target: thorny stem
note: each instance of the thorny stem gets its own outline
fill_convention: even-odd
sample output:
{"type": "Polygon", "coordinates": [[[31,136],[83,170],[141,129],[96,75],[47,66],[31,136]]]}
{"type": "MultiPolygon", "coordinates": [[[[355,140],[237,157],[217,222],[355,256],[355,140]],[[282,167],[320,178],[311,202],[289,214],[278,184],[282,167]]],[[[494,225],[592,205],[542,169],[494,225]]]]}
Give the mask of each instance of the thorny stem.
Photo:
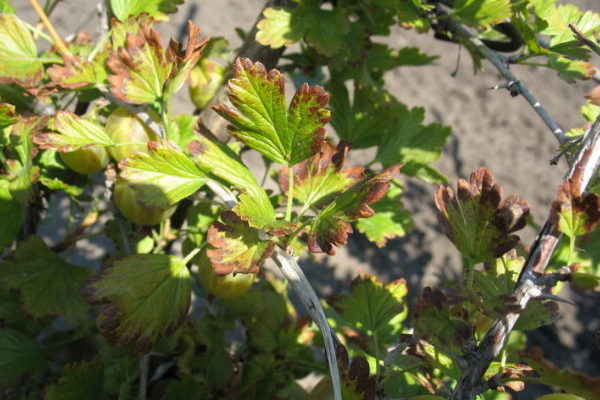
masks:
{"type": "Polygon", "coordinates": [[[48,18],[46,14],[40,5],[37,0],[29,0],[32,6],[36,12],[52,38],[54,44],[59,51],[63,56],[69,57],[73,56],[64,44],[62,40],[56,31],[48,18]]]}
{"type": "MultiPolygon", "coordinates": [[[[551,131],[561,145],[570,140],[565,136],[564,132],[541,104],[539,100],[530,92],[526,85],[522,82],[510,71],[506,62],[500,55],[488,47],[479,39],[472,34],[465,28],[450,17],[444,20],[451,32],[463,39],[471,42],[483,56],[489,60],[508,82],[508,88],[512,91],[521,94],[551,131]]],[[[440,16],[448,17],[443,11],[439,10],[440,16]]]]}
{"type": "Polygon", "coordinates": [[[288,186],[287,201],[287,205],[285,219],[287,221],[291,221],[291,218],[293,203],[294,177],[294,174],[292,166],[288,166],[288,186]]]}
{"type": "MultiPolygon", "coordinates": [[[[472,351],[465,355],[466,368],[464,368],[461,376],[451,395],[450,400],[473,400],[486,386],[482,385],[483,377],[490,364],[501,352],[509,335],[522,312],[509,312],[494,322],[478,346],[472,351]]],[[[554,219],[550,216],[534,242],[522,270],[513,293],[521,309],[524,310],[531,299],[540,295],[547,285],[541,277],[562,235],[559,230],[554,219]]],[[[584,193],[587,186],[595,174],[600,163],[600,119],[599,117],[585,135],[580,148],[574,157],[574,161],[566,178],[570,180],[580,188],[579,196],[584,193]]]]}

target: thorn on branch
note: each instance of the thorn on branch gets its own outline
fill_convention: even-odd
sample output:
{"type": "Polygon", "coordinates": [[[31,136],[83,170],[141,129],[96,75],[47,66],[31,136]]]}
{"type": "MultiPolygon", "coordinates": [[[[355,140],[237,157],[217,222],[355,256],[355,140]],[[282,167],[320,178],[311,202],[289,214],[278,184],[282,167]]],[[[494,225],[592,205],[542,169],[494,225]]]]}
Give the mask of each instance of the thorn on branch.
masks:
{"type": "Polygon", "coordinates": [[[600,55],[600,46],[590,39],[585,36],[574,24],[569,24],[569,27],[572,32],[577,40],[584,45],[588,47],[597,54],[600,55]]]}

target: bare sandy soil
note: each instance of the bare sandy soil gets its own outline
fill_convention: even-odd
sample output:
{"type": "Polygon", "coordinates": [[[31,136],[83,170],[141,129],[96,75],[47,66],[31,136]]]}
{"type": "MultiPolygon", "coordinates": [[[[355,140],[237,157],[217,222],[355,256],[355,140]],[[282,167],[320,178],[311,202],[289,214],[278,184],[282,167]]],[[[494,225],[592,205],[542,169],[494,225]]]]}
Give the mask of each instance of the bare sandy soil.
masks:
{"type": "MultiPolygon", "coordinates": [[[[417,46],[427,53],[441,56],[432,66],[399,68],[387,75],[388,89],[408,106],[426,106],[428,121],[438,121],[452,127],[452,134],[436,167],[453,182],[481,166],[489,168],[503,186],[506,194],[517,193],[531,204],[535,221],[541,223],[545,219],[549,204],[566,170],[566,163],[551,167],[548,161],[556,154],[557,143],[547,128],[522,98],[511,98],[507,91],[487,89],[504,81],[489,63],[484,63],[485,71],[474,76],[470,59],[466,51],[462,51],[457,76],[450,75],[456,67],[459,50],[455,44],[435,40],[431,35],[418,35],[411,31],[397,29],[388,41],[396,47],[417,46]]],[[[458,254],[438,229],[433,201],[434,187],[412,179],[405,179],[405,204],[414,214],[416,229],[403,238],[391,241],[382,250],[371,244],[362,236],[355,234],[350,242],[333,257],[303,259],[302,264],[311,280],[319,283],[320,292],[325,295],[345,287],[358,270],[373,272],[386,281],[404,276],[414,297],[423,287],[457,275],[461,262],[458,254]]],[[[600,353],[594,344],[594,333],[600,326],[599,315],[600,297],[598,293],[579,293],[568,291],[567,295],[580,305],[576,308],[561,305],[563,316],[555,325],[531,334],[531,341],[545,346],[545,352],[562,367],[582,368],[595,375],[600,373],[600,353]]],[[[253,25],[265,1],[260,0],[204,0],[188,1],[161,29],[164,41],[170,36],[178,37],[184,22],[191,18],[206,35],[227,37],[234,47],[241,44],[233,29],[237,27],[247,30],[253,25]]],[[[583,121],[578,110],[585,100],[584,96],[596,85],[590,81],[570,85],[560,80],[553,71],[535,67],[513,67],[513,72],[525,83],[562,127],[566,129],[582,125],[583,121]]],[[[73,33],[76,28],[84,27],[94,34],[97,17],[86,15],[97,0],[67,0],[60,5],[52,17],[62,35],[73,33]]],[[[20,15],[31,22],[36,22],[26,0],[13,1],[20,15]]],[[[600,2],[596,0],[583,0],[574,2],[584,9],[600,10],[600,2]]],[[[96,257],[104,251],[91,242],[85,250],[87,257],[96,257]]],[[[180,112],[190,112],[191,107],[183,95],[174,108],[180,112]]],[[[531,243],[536,233],[530,229],[522,235],[525,243],[531,243]]],[[[351,161],[360,164],[360,154],[351,161]]],[[[593,63],[600,66],[600,59],[596,58],[593,63]]]]}

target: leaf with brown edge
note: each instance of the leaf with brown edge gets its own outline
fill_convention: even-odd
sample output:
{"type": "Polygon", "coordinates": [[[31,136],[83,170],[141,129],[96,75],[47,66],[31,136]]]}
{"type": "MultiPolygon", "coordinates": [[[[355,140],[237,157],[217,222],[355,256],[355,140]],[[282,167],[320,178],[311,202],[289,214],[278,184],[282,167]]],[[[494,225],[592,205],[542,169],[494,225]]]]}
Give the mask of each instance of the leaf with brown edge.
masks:
{"type": "Polygon", "coordinates": [[[81,117],[69,111],[61,110],[56,113],[55,117],[51,119],[47,125],[47,131],[36,133],[33,137],[33,142],[43,149],[52,149],[61,152],[71,152],[83,148],[87,148],[95,146],[110,146],[114,144],[112,140],[105,131],[103,126],[96,122],[81,117]]]}
{"type": "Polygon", "coordinates": [[[104,308],[97,318],[97,324],[101,332],[109,342],[124,345],[135,344],[136,352],[143,354],[149,352],[158,339],[174,332],[185,320],[191,301],[191,280],[189,271],[183,261],[176,257],[164,254],[137,254],[116,260],[103,269],[100,275],[93,278],[80,288],[80,294],[92,304],[103,304],[104,308]]]}
{"type": "Polygon", "coordinates": [[[153,103],[163,97],[165,83],[170,76],[174,65],[169,62],[163,50],[162,43],[157,31],[142,24],[137,34],[127,34],[125,46],[112,53],[107,61],[107,66],[111,73],[108,77],[111,92],[122,101],[133,104],[140,104],[153,103]]]}
{"type": "Polygon", "coordinates": [[[398,174],[402,164],[397,164],[369,177],[362,179],[337,197],[322,210],[312,222],[308,238],[309,251],[315,253],[325,252],[330,255],[336,254],[332,246],[341,246],[347,242],[348,234],[353,232],[349,222],[361,218],[367,218],[374,215],[374,211],[369,205],[384,197],[390,186],[389,181],[398,174]]]}
{"type": "Polygon", "coordinates": [[[539,347],[532,347],[529,352],[520,354],[520,359],[533,367],[539,378],[530,378],[531,382],[540,383],[559,388],[565,391],[587,399],[595,399],[600,398],[600,377],[591,377],[581,372],[574,371],[567,369],[562,370],[558,368],[544,357],[542,351],[539,347]]]}
{"type": "Polygon", "coordinates": [[[446,293],[436,288],[426,287],[423,291],[417,302],[413,313],[411,326],[413,327],[417,336],[424,339],[445,350],[449,350],[455,353],[462,353],[464,347],[474,339],[475,326],[466,321],[467,313],[463,303],[463,299],[452,293],[446,293]]]}
{"type": "Polygon", "coordinates": [[[167,59],[174,64],[173,68],[165,88],[165,93],[168,98],[180,89],[190,74],[191,70],[198,62],[200,58],[202,50],[208,42],[209,38],[200,39],[200,28],[188,20],[187,24],[188,34],[188,41],[185,50],[182,44],[174,40],[170,40],[166,54],[167,59]]]}
{"type": "Polygon", "coordinates": [[[215,221],[210,227],[208,231],[207,241],[215,249],[208,249],[207,254],[212,264],[215,273],[219,275],[227,275],[231,273],[258,273],[260,266],[265,259],[268,258],[274,249],[275,243],[271,241],[264,241],[260,239],[258,230],[250,227],[247,222],[243,221],[238,215],[231,211],[224,211],[221,215],[222,222],[215,221]]]}
{"type": "Polygon", "coordinates": [[[471,174],[469,180],[459,179],[456,194],[450,187],[440,186],[435,197],[436,205],[439,211],[438,217],[442,230],[453,243],[459,251],[473,263],[485,262],[498,257],[515,247],[520,240],[518,236],[511,233],[523,228],[526,224],[529,208],[527,202],[519,200],[518,196],[512,195],[502,200],[502,189],[499,184],[493,184],[493,176],[486,168],[480,168],[471,174]]]}
{"type": "Polygon", "coordinates": [[[600,197],[594,193],[581,194],[581,187],[577,184],[575,179],[570,179],[559,187],[557,195],[551,206],[551,218],[560,231],[571,238],[590,232],[600,221],[600,197]]]}
{"type": "Polygon", "coordinates": [[[232,210],[252,227],[263,230],[273,235],[281,235],[289,233],[293,228],[292,223],[277,220],[275,210],[265,190],[259,186],[251,172],[233,151],[224,144],[215,139],[213,140],[201,135],[196,135],[195,139],[188,144],[188,148],[198,166],[212,179],[226,182],[239,192],[238,203],[232,210]]]}
{"type": "MultiPolygon", "coordinates": [[[[334,194],[341,192],[360,179],[363,175],[364,168],[351,168],[343,169],[350,146],[348,142],[342,141],[335,147],[330,142],[326,142],[320,151],[311,158],[293,166],[294,176],[294,184],[293,197],[305,205],[315,205],[334,194]]],[[[287,192],[289,183],[288,167],[286,166],[279,172],[279,185],[283,192],[287,192]]]]}
{"type": "Polygon", "coordinates": [[[76,89],[89,86],[93,86],[104,82],[107,78],[107,72],[105,67],[105,63],[108,57],[108,51],[100,51],[92,61],[90,61],[81,56],[63,57],[64,65],[60,65],[56,64],[52,66],[46,71],[53,83],[62,88],[71,89],[76,89]]]}
{"type": "Polygon", "coordinates": [[[259,62],[254,63],[246,58],[237,58],[233,68],[234,78],[229,80],[228,86],[229,92],[228,97],[234,107],[223,104],[214,107],[215,111],[232,124],[229,128],[229,132],[238,139],[275,162],[290,166],[305,160],[318,152],[323,145],[326,134],[324,126],[330,119],[330,111],[325,108],[329,100],[329,95],[322,87],[303,84],[296,92],[288,108],[286,104],[283,74],[275,69],[267,71],[264,65],[259,62]]]}
{"type": "Polygon", "coordinates": [[[0,83],[15,83],[25,87],[36,87],[39,83],[43,75],[44,69],[43,65],[37,54],[37,49],[32,34],[22,20],[14,14],[2,14],[0,17],[0,83]]]}

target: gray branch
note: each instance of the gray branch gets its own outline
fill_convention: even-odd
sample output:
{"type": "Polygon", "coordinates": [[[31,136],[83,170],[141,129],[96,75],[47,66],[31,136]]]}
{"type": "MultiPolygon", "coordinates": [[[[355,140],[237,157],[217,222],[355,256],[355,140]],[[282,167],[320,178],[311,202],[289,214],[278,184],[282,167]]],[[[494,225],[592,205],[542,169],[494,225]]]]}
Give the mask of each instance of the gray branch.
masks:
{"type": "Polygon", "coordinates": [[[486,59],[488,59],[507,81],[507,87],[513,93],[521,94],[551,131],[561,145],[570,140],[565,135],[563,130],[550,115],[540,102],[529,90],[526,85],[511,72],[505,59],[496,52],[491,49],[459,23],[455,21],[447,14],[442,11],[439,12],[451,32],[461,39],[469,41],[486,59]]]}
{"type": "MultiPolygon", "coordinates": [[[[509,313],[495,321],[480,344],[471,352],[465,355],[467,366],[464,370],[450,398],[452,400],[472,400],[479,394],[484,386],[483,377],[490,364],[500,352],[521,313],[509,313]]],[[[513,293],[523,311],[531,299],[542,296],[547,280],[540,278],[546,267],[562,235],[553,219],[549,217],[532,246],[513,293]]],[[[600,118],[598,118],[586,134],[565,179],[573,182],[579,187],[582,194],[598,169],[600,161],[600,118]]]]}

